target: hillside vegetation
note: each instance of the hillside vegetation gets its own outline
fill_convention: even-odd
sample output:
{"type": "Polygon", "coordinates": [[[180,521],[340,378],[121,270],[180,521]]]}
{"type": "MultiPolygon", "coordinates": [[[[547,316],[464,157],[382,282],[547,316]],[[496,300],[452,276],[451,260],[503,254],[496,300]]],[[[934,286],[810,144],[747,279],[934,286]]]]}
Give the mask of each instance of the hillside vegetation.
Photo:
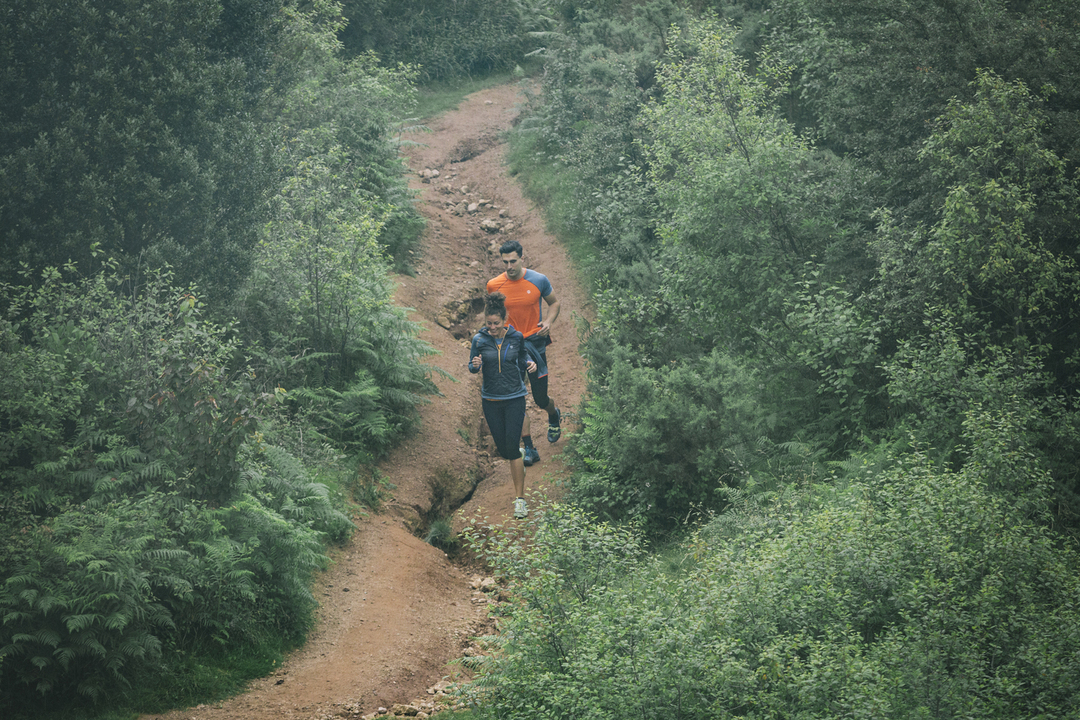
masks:
{"type": "Polygon", "coordinates": [[[473,538],[525,602],[506,609],[497,652],[470,689],[479,717],[514,718],[1065,718],[1080,704],[1080,615],[1077,608],[1078,438],[1077,374],[1080,284],[1077,250],[1080,30],[1069,2],[800,1],[738,2],[551,2],[552,27],[544,33],[542,88],[514,135],[514,167],[593,279],[599,320],[583,328],[591,374],[567,505],[550,508],[527,546],[508,536],[473,538]]]}
{"type": "Polygon", "coordinates": [[[390,298],[389,271],[404,270],[422,222],[411,207],[393,137],[415,103],[415,84],[543,62],[537,92],[511,138],[514,169],[570,247],[593,286],[598,321],[580,327],[590,369],[566,499],[520,525],[465,538],[512,588],[492,657],[475,660],[476,680],[463,690],[480,718],[1071,718],[1080,704],[1080,615],[1076,541],[1080,527],[1080,316],[1080,24],[1072,0],[572,0],[425,2],[249,0],[124,2],[115,8],[19,0],[0,20],[0,529],[0,712],[18,717],[139,693],[165,705],[208,694],[209,676],[265,671],[282,648],[303,638],[314,605],[307,584],[326,546],[350,531],[348,497],[379,500],[371,462],[411,428],[430,383],[419,361],[427,350],[390,298]]]}
{"type": "Polygon", "coordinates": [[[311,575],[325,563],[325,544],[344,540],[352,530],[350,498],[377,504],[380,488],[372,463],[415,425],[418,405],[434,387],[421,360],[428,351],[402,310],[391,305],[393,267],[404,268],[423,224],[412,207],[393,134],[415,102],[414,69],[383,66],[370,54],[345,59],[336,36],[342,24],[337,5],[276,0],[162,1],[117,4],[17,2],[0,16],[0,446],[0,716],[71,716],[87,707],[168,707],[214,697],[271,668],[284,650],[302,640],[312,620],[311,575]]]}

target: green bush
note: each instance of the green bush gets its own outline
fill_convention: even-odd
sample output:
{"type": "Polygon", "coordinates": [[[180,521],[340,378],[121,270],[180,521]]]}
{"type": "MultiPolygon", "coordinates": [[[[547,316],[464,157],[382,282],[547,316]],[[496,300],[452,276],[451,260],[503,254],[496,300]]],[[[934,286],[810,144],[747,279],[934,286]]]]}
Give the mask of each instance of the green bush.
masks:
{"type": "MultiPolygon", "coordinates": [[[[589,335],[590,399],[580,456],[582,501],[609,517],[637,516],[650,505],[640,488],[670,484],[675,506],[713,505],[716,483],[696,477],[682,458],[667,459],[667,438],[685,436],[690,457],[721,439],[702,440],[695,414],[665,396],[671,367],[701,368],[703,383],[685,394],[689,405],[721,406],[731,399],[708,381],[705,357],[719,350],[766,381],[751,396],[756,416],[769,419],[769,443],[808,443],[836,462],[869,446],[903,447],[910,435],[957,468],[966,409],[1001,409],[1006,401],[1032,410],[1021,429],[1055,477],[1058,519],[1072,526],[1076,517],[1075,422],[1076,352],[1076,264],[1062,244],[1063,228],[1076,226],[1075,151],[1059,125],[1067,114],[1057,93],[1071,97],[1076,85],[1062,76],[1075,62],[1075,44],[1064,43],[1056,1],[1040,16],[992,3],[976,12],[994,27],[1012,27],[1024,35],[1039,25],[1057,60],[1023,72],[1059,79],[1068,89],[1032,86],[986,69],[898,65],[911,52],[849,24],[798,24],[805,15],[833,20],[852,8],[872,28],[888,27],[891,15],[875,6],[840,2],[816,6],[798,2],[775,3],[774,40],[790,42],[748,57],[740,30],[658,3],[559,2],[560,34],[549,39],[543,95],[519,129],[531,137],[515,167],[527,176],[537,165],[559,177],[555,226],[591,246],[598,320],[589,335]],[[882,72],[894,73],[904,92],[928,89],[917,106],[898,106],[880,94],[882,72]],[[807,132],[807,109],[827,98],[838,115],[809,123],[831,133],[807,132]],[[963,77],[964,88],[950,101],[940,94],[963,77]],[[861,48],[883,62],[870,68],[854,48],[861,48]],[[910,122],[935,106],[940,114],[929,122],[910,122]],[[813,85],[835,70],[839,84],[813,85]],[[837,52],[855,64],[834,67],[837,52]],[[875,77],[875,90],[859,83],[875,77]]],[[[1003,59],[1020,68],[1015,37],[1001,38],[1003,59]]],[[[940,10],[915,1],[904,5],[913,17],[936,17],[940,10]]],[[[939,27],[921,46],[941,53],[939,27]]],[[[712,3],[725,13],[751,10],[712,3]]]]}
{"type": "Polygon", "coordinates": [[[352,462],[368,461],[413,426],[417,402],[434,387],[419,359],[430,350],[392,299],[389,254],[401,266],[421,228],[390,133],[413,101],[412,69],[382,69],[372,57],[339,60],[337,5],[230,0],[178,9],[157,3],[107,12],[81,4],[66,15],[27,3],[0,19],[0,52],[14,69],[0,78],[7,99],[0,141],[0,195],[20,196],[2,214],[0,243],[12,251],[0,272],[0,652],[0,715],[36,716],[43,708],[79,710],[92,698],[146,697],[151,687],[192,700],[211,667],[235,661],[230,682],[304,636],[316,604],[308,588],[327,542],[344,541],[354,526],[340,508],[344,496],[318,481],[356,473],[352,462]],[[56,46],[44,65],[23,63],[22,54],[56,46]],[[205,279],[220,302],[204,303],[208,291],[174,277],[205,279]],[[185,263],[175,271],[154,269],[169,257],[185,263]],[[78,258],[58,269],[37,264],[78,258]],[[61,165],[66,180],[46,183],[61,165]]]}
{"type": "Polygon", "coordinates": [[[564,168],[565,200],[557,210],[570,233],[587,233],[594,244],[615,262],[625,264],[648,259],[656,246],[650,192],[640,182],[645,159],[639,142],[648,135],[641,114],[647,100],[656,95],[656,65],[668,43],[673,42],[672,24],[685,22],[685,13],[674,3],[665,1],[648,3],[628,3],[617,9],[598,3],[576,3],[573,9],[563,4],[561,12],[573,18],[560,23],[559,31],[545,37],[545,66],[540,101],[532,103],[530,116],[520,124],[520,130],[537,136],[537,151],[564,168]]]}
{"type": "Polygon", "coordinates": [[[134,259],[145,251],[177,266],[185,283],[202,282],[222,301],[244,278],[271,182],[272,170],[261,127],[253,115],[268,82],[267,59],[280,47],[282,2],[223,3],[211,0],[135,2],[125,0],[106,8],[89,0],[58,6],[33,0],[16,0],[0,18],[0,65],[6,68],[0,80],[0,206],[6,208],[0,218],[0,279],[14,281],[22,261],[36,270],[70,261],[87,262],[92,243],[98,243],[112,256],[134,259]]]}
{"type": "Polygon", "coordinates": [[[753,454],[759,440],[773,432],[776,418],[765,414],[760,392],[766,380],[718,350],[698,359],[675,360],[658,368],[642,366],[630,351],[617,347],[605,358],[609,364],[603,368],[593,367],[590,381],[600,385],[580,411],[585,425],[573,447],[578,469],[571,482],[572,498],[606,519],[638,518],[654,530],[668,528],[686,516],[692,507],[718,509],[723,502],[717,490],[726,483],[737,484],[741,479],[740,463],[753,454]]]}
{"type": "Polygon", "coordinates": [[[920,147],[951,100],[965,102],[973,96],[971,84],[979,71],[989,70],[1011,82],[1018,80],[1031,89],[1055,89],[1045,105],[1051,119],[1044,136],[1060,156],[1070,155],[1076,163],[1077,69],[1080,65],[1080,47],[1075,41],[1076,24],[1070,0],[1048,0],[1035,5],[1018,5],[1002,0],[964,4],[962,11],[927,0],[902,0],[889,6],[858,0],[776,0],[770,3],[769,21],[770,45],[782,61],[796,69],[785,109],[805,127],[812,127],[825,145],[838,153],[857,157],[871,172],[861,190],[876,196],[876,205],[897,209],[918,223],[934,210],[925,196],[932,183],[917,159],[920,147]]]}
{"type": "Polygon", "coordinates": [[[312,221],[311,207],[298,207],[297,202],[317,202],[322,210],[341,212],[360,208],[380,219],[379,243],[400,271],[408,268],[424,222],[414,206],[414,192],[409,191],[397,137],[403,121],[415,110],[417,93],[412,84],[418,74],[414,65],[381,65],[375,55],[369,52],[346,60],[340,57],[340,45],[327,36],[337,25],[311,28],[316,40],[296,50],[295,83],[268,102],[266,110],[277,125],[275,162],[282,171],[282,184],[269,206],[271,227],[279,227],[283,212],[293,208],[302,214],[299,222],[312,221]]]}
{"type": "Polygon", "coordinates": [[[312,167],[312,178],[296,178],[296,187],[282,199],[281,219],[271,226],[256,261],[256,271],[240,294],[239,315],[247,346],[258,354],[261,382],[285,386],[288,405],[323,438],[351,451],[377,457],[414,426],[418,418],[416,407],[435,389],[422,359],[432,348],[417,338],[417,326],[406,318],[404,311],[394,306],[389,269],[376,239],[382,226],[368,206],[344,199],[336,209],[323,208],[327,187],[337,184],[327,167],[312,167]]]}
{"type": "MultiPolygon", "coordinates": [[[[505,604],[498,652],[468,690],[481,718],[770,718],[791,717],[960,718],[1070,717],[1080,699],[1080,665],[1075,652],[1080,636],[1076,550],[1035,522],[1046,517],[987,487],[987,478],[1003,469],[999,463],[974,460],[958,473],[939,470],[918,455],[884,472],[866,474],[847,488],[812,501],[780,497],[756,506],[748,504],[697,532],[681,549],[685,562],[641,559],[631,536],[565,507],[545,514],[537,522],[536,544],[502,543],[494,565],[509,578],[517,602],[505,604]]],[[[1029,477],[1028,498],[1045,500],[1049,478],[1026,454],[1007,471],[1029,477]]],[[[990,457],[1000,440],[976,439],[973,457],[990,457]]]]}
{"type": "Polygon", "coordinates": [[[32,709],[37,699],[15,691],[26,685],[43,698],[74,702],[81,696],[95,698],[153,682],[189,657],[260,645],[269,634],[297,642],[310,625],[315,602],[308,588],[314,571],[324,565],[325,528],[340,537],[349,520],[328,507],[322,486],[259,482],[249,477],[249,493],[228,506],[215,509],[187,501],[175,493],[146,492],[133,499],[73,508],[31,528],[30,546],[10,566],[10,575],[0,587],[0,609],[6,622],[0,632],[0,656],[5,657],[0,682],[10,708],[32,709]]]}
{"type": "MultiPolygon", "coordinates": [[[[716,638],[716,661],[708,680],[722,690],[713,701],[723,717],[751,707],[756,718],[798,712],[830,716],[921,717],[1014,717],[1037,709],[1044,717],[1066,717],[1076,700],[1076,680],[1080,667],[1067,649],[1080,629],[1073,604],[1064,599],[1077,588],[1073,549],[1062,551],[1051,534],[1032,522],[1011,501],[985,487],[988,468],[973,462],[959,474],[936,470],[918,458],[851,490],[846,500],[787,524],[778,535],[763,528],[741,543],[724,543],[705,571],[714,577],[708,603],[719,610],[702,634],[716,638]]],[[[1017,470],[1047,481],[1046,475],[1029,463],[1017,470]]]]}
{"type": "Polygon", "coordinates": [[[6,307],[0,349],[15,381],[0,384],[0,420],[3,424],[0,482],[7,500],[0,526],[0,552],[4,581],[0,586],[0,685],[5,709],[31,710],[38,699],[94,697],[151,681],[192,653],[217,653],[223,645],[256,647],[270,634],[297,640],[309,625],[314,602],[308,587],[313,571],[322,566],[324,542],[345,539],[352,527],[321,485],[311,481],[306,468],[285,450],[265,443],[257,431],[261,412],[274,404],[274,394],[259,391],[250,371],[233,369],[239,347],[230,329],[208,322],[196,297],[171,287],[168,273],[149,274],[135,283],[109,264],[90,277],[66,279],[75,269],[47,272],[38,286],[3,286],[6,307]]]}
{"type": "MultiPolygon", "coordinates": [[[[156,586],[184,586],[169,567],[182,552],[175,547],[174,533],[156,512],[156,503],[145,499],[111,505],[99,511],[77,509],[61,514],[35,531],[33,548],[23,560],[11,566],[11,573],[0,587],[0,600],[4,621],[0,639],[4,676],[46,696],[73,692],[95,698],[136,672],[141,664],[159,660],[162,644],[161,637],[174,627],[172,615],[156,596],[156,586]]],[[[15,690],[15,682],[4,682],[5,693],[15,690]]]]}
{"type": "Polygon", "coordinates": [[[416,406],[435,389],[420,361],[431,349],[416,338],[416,325],[408,321],[403,310],[393,306],[391,266],[405,267],[423,223],[412,204],[397,147],[388,139],[395,120],[415,104],[414,73],[409,67],[383,68],[369,54],[345,62],[333,54],[338,45],[324,33],[318,36],[329,46],[302,47],[298,61],[302,79],[277,101],[283,141],[276,157],[284,170],[280,192],[271,202],[270,220],[263,228],[250,275],[231,308],[239,320],[245,349],[254,356],[262,389],[284,386],[290,407],[321,437],[349,450],[376,457],[415,424],[416,406]]]}
{"type": "Polygon", "coordinates": [[[254,424],[258,405],[273,401],[273,395],[253,389],[249,374],[229,367],[238,345],[228,329],[205,319],[203,304],[191,293],[172,288],[170,273],[152,273],[134,280],[118,275],[114,263],[107,262],[102,270],[82,280],[74,276],[74,267],[45,272],[38,286],[2,286],[7,312],[2,344],[7,364],[22,384],[5,383],[0,413],[5,425],[0,479],[10,491],[21,492],[37,510],[45,510],[55,497],[84,501],[92,495],[114,499],[186,477],[180,490],[192,497],[224,501],[235,495],[238,476],[237,451],[254,424]],[[51,383],[41,371],[56,372],[51,383]]]}
{"type": "Polygon", "coordinates": [[[461,0],[451,3],[434,0],[414,0],[405,3],[388,0],[344,0],[342,4],[347,24],[339,35],[346,49],[355,54],[373,51],[390,63],[405,62],[419,66],[422,79],[429,82],[508,69],[523,61],[526,52],[532,48],[527,32],[542,29],[542,3],[531,4],[523,1],[461,0]]]}

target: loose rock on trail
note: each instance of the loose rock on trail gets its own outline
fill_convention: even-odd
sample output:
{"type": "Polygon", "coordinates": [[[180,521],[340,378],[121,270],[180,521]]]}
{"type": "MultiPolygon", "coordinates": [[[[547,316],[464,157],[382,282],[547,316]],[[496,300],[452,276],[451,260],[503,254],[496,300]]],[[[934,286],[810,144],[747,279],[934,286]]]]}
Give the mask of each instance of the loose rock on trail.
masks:
{"type": "Polygon", "coordinates": [[[518,85],[503,85],[469,95],[457,109],[426,122],[431,133],[415,133],[403,138],[418,144],[405,150],[420,211],[428,221],[413,276],[400,276],[396,300],[422,328],[421,337],[437,351],[427,361],[441,372],[433,375],[441,394],[421,408],[422,428],[379,465],[393,496],[378,515],[356,517],[357,531],[347,545],[332,552],[333,565],[316,580],[315,595],[320,604],[316,627],[303,647],[291,654],[277,671],[250,684],[246,692],[220,703],[144,716],[142,720],[254,720],[359,717],[425,698],[456,668],[447,663],[461,657],[475,635],[490,632],[486,595],[474,585],[475,570],[455,566],[445,553],[416,537],[434,519],[448,518],[457,532],[477,517],[492,523],[511,522],[512,486],[508,469],[483,431],[478,379],[466,370],[469,341],[480,325],[485,282],[503,270],[496,248],[508,238],[523,243],[526,266],[549,276],[562,308],[549,348],[550,394],[563,410],[564,438],[552,446],[545,441],[546,415],[528,402],[541,462],[527,469],[526,491],[555,494],[565,470],[560,457],[586,386],[584,363],[579,354],[575,316],[589,318],[587,298],[562,247],[545,231],[542,218],[504,166],[502,134],[512,126],[523,98],[518,85]]]}

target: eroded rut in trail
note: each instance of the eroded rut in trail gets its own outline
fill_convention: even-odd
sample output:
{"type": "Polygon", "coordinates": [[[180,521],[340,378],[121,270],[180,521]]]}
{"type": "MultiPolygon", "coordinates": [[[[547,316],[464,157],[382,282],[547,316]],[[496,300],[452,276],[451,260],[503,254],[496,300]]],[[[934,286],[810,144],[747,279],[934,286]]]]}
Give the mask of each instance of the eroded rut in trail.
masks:
{"type": "MultiPolygon", "coordinates": [[[[484,284],[501,270],[496,249],[503,240],[514,238],[524,245],[526,266],[548,275],[563,307],[548,350],[552,396],[564,411],[564,439],[573,429],[573,417],[584,391],[584,363],[578,352],[574,316],[590,316],[585,297],[563,249],[546,233],[539,213],[504,168],[502,134],[512,126],[522,97],[514,84],[472,94],[454,111],[427,122],[431,132],[414,134],[407,158],[420,209],[428,221],[414,277],[400,276],[396,299],[422,327],[421,336],[438,352],[429,359],[441,394],[422,408],[422,430],[394,451],[379,469],[394,489],[381,514],[356,518],[357,532],[348,544],[333,553],[333,566],[317,580],[318,622],[308,641],[272,675],[252,682],[245,693],[220,703],[145,716],[143,720],[254,720],[359,717],[420,699],[458,668],[447,663],[461,657],[473,636],[489,631],[486,594],[472,586],[477,570],[455,566],[443,552],[415,536],[426,523],[464,501],[450,519],[456,532],[478,517],[493,523],[509,522],[513,494],[507,465],[498,459],[482,431],[478,381],[465,367],[471,335],[479,328],[484,284]]],[[[526,488],[554,493],[565,469],[558,456],[566,440],[550,446],[536,432],[542,461],[528,470],[526,488]]],[[[544,414],[529,403],[534,426],[545,427],[544,414]]]]}

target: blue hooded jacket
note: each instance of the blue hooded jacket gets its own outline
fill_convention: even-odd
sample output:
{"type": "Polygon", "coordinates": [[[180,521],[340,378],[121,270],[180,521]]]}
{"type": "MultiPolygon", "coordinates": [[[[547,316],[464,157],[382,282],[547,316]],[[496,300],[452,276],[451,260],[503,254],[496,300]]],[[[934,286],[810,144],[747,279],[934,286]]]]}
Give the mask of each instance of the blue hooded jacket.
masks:
{"type": "Polygon", "coordinates": [[[498,341],[490,335],[487,327],[482,328],[472,339],[468,366],[471,373],[483,372],[481,398],[488,400],[507,400],[525,396],[527,391],[525,381],[529,356],[526,350],[524,336],[510,325],[502,339],[498,341]],[[478,355],[483,359],[481,369],[474,368],[471,363],[471,359],[478,355]]]}

